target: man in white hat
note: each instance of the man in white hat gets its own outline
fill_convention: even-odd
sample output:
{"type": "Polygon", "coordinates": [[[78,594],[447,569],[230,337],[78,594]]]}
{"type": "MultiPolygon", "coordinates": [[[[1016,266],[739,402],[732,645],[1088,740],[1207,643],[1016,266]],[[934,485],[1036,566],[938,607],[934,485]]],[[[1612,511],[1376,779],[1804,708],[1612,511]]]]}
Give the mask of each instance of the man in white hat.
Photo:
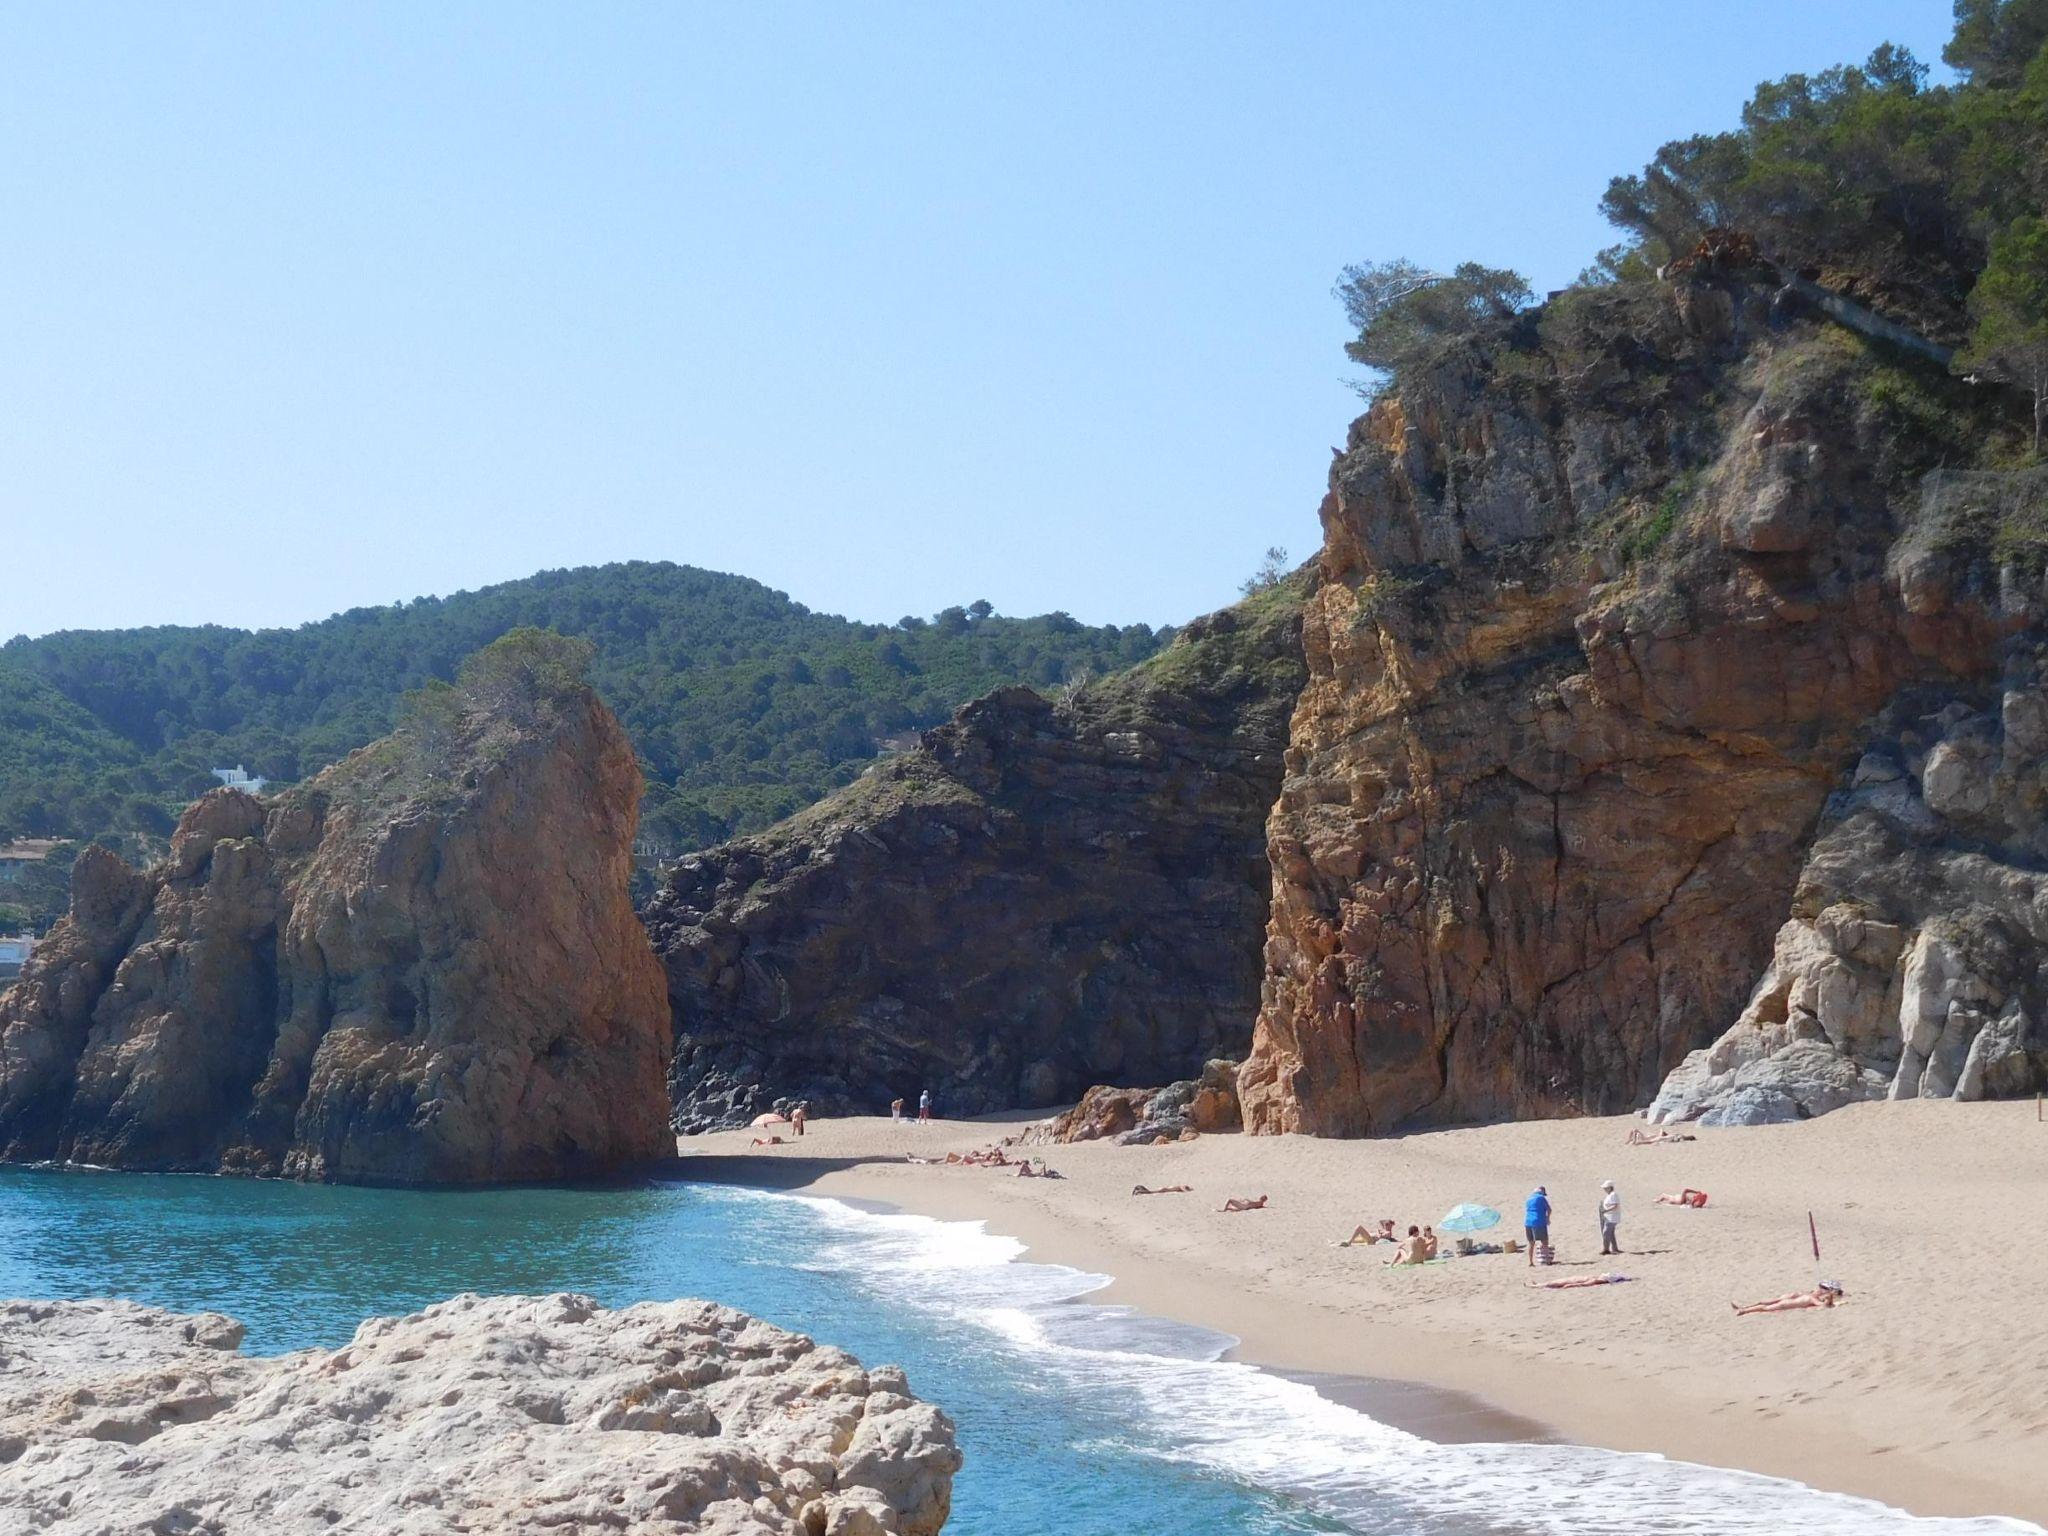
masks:
{"type": "Polygon", "coordinates": [[[1620,1214],[1620,1203],[1613,1179],[1602,1180],[1602,1196],[1599,1209],[1599,1218],[1603,1255],[1617,1254],[1621,1252],[1618,1245],[1618,1226],[1620,1214]]]}

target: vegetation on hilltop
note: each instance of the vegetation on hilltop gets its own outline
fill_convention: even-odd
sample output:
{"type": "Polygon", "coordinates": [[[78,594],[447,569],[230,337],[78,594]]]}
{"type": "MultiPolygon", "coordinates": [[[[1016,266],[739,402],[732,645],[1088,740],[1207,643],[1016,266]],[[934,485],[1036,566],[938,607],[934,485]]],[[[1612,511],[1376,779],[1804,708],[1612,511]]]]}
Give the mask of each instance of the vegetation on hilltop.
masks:
{"type": "MultiPolygon", "coordinates": [[[[1958,349],[1957,370],[2023,391],[2030,410],[2025,438],[1994,430],[1977,433],[1972,461],[1995,464],[2038,452],[2048,409],[2048,4],[2048,0],[1955,0],[1955,31],[1943,58],[1959,75],[1954,83],[1930,84],[1928,68],[1904,48],[1884,44],[1866,62],[1762,83],[1743,110],[1738,128],[1668,142],[1642,171],[1614,178],[1600,207],[1624,236],[1563,294],[1531,313],[1528,287],[1517,274],[1469,263],[1441,275],[1396,260],[1346,268],[1335,291],[1358,331],[1347,352],[1378,373],[1365,388],[1459,362],[1508,376],[1556,363],[1562,310],[1581,331],[1626,336],[1641,314],[1630,312],[1629,290],[1650,288],[1660,270],[1716,246],[1787,276],[1803,276],[1912,330],[1938,348],[1958,349]]],[[[1912,387],[1932,400],[1945,392],[1923,378],[1912,387]]],[[[1920,377],[1939,372],[1931,362],[1901,364],[1920,377]]]]}
{"type": "Polygon", "coordinates": [[[982,602],[884,626],[816,613],[753,580],[667,564],[636,563],[550,572],[473,592],[351,611],[294,629],[167,628],[61,633],[0,648],[0,836],[164,837],[184,804],[213,785],[208,769],[238,764],[277,781],[298,781],[393,728],[405,694],[454,681],[462,661],[514,629],[549,629],[590,643],[589,679],[627,727],[649,777],[643,832],[653,847],[676,852],[772,822],[852,779],[894,739],[940,722],[965,700],[1008,683],[1052,687],[1080,674],[1108,672],[1149,657],[1171,634],[1145,625],[1088,627],[1064,614],[1009,619],[982,602]]]}

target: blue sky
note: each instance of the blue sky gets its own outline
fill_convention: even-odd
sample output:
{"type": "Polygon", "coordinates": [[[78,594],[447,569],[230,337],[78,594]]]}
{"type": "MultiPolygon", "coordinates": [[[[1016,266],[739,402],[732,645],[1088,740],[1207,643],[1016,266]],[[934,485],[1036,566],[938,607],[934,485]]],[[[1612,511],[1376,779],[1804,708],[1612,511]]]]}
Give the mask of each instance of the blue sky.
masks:
{"type": "Polygon", "coordinates": [[[0,634],[159,622],[296,623],[347,608],[611,559],[667,559],[756,576],[814,607],[880,622],[986,596],[1004,613],[1065,609],[1089,621],[1170,623],[1222,604],[1269,543],[1309,554],[1328,456],[1355,410],[1331,280],[1346,261],[1406,254],[1434,266],[1474,257],[1558,287],[1612,238],[1594,210],[1605,183],[1675,135],[1728,125],[1758,79],[1860,57],[1889,37],[1936,61],[1950,21],[1944,0],[1550,4],[778,4],[10,6],[0,28],[0,634]]]}

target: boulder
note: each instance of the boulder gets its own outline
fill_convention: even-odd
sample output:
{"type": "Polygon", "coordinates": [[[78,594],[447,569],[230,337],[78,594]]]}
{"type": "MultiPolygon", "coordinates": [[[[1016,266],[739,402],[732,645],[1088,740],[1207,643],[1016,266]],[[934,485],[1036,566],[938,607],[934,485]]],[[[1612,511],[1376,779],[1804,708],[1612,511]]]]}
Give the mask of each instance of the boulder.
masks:
{"type": "Polygon", "coordinates": [[[1031,1128],[1019,1139],[1026,1144],[1060,1144],[1108,1138],[1119,1145],[1142,1145],[1194,1139],[1198,1134],[1238,1130],[1242,1124],[1235,1092],[1236,1063],[1220,1059],[1207,1062],[1200,1077],[1170,1084],[1160,1089],[1134,1089],[1098,1085],[1090,1088],[1071,1110],[1031,1128]]]}
{"type": "Polygon", "coordinates": [[[944,1526],[961,1457],[946,1415],[914,1399],[900,1370],[863,1368],[853,1357],[708,1302],[681,1300],[607,1310],[584,1295],[457,1297],[410,1316],[366,1320],[345,1347],[257,1359],[239,1354],[242,1326],[216,1314],[183,1316],[118,1301],[0,1303],[0,1461],[0,1524],[11,1530],[70,1529],[84,1516],[93,1531],[282,1536],[438,1536],[453,1529],[522,1536],[598,1530],[633,1536],[813,1536],[826,1531],[930,1536],[944,1526]]]}

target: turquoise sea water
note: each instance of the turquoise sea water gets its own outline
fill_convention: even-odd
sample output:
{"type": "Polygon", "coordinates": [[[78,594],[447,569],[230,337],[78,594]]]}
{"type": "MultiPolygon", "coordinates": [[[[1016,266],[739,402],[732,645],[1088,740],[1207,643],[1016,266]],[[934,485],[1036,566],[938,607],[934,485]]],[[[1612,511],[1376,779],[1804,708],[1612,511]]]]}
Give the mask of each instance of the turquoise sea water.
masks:
{"type": "Polygon", "coordinates": [[[429,1192],[351,1189],[207,1178],[0,1169],[0,1296],[119,1295],[170,1308],[222,1310],[248,1323],[252,1353],[343,1343],[364,1316],[407,1311],[456,1292],[585,1291],[610,1304],[687,1295],[709,1297],[909,1372],[913,1389],[955,1416],[967,1462],[957,1486],[951,1536],[1121,1536],[1151,1530],[1206,1536],[1355,1531],[1391,1536],[1467,1533],[1817,1533],[1974,1533],[2040,1529],[1999,1521],[1927,1521],[1776,1480],[1570,1446],[1437,1446],[1379,1424],[1296,1383],[1218,1359],[1229,1339],[1088,1302],[1101,1277],[1016,1261],[1017,1245],[972,1225],[867,1213],[830,1202],[679,1183],[619,1188],[429,1192]]]}

